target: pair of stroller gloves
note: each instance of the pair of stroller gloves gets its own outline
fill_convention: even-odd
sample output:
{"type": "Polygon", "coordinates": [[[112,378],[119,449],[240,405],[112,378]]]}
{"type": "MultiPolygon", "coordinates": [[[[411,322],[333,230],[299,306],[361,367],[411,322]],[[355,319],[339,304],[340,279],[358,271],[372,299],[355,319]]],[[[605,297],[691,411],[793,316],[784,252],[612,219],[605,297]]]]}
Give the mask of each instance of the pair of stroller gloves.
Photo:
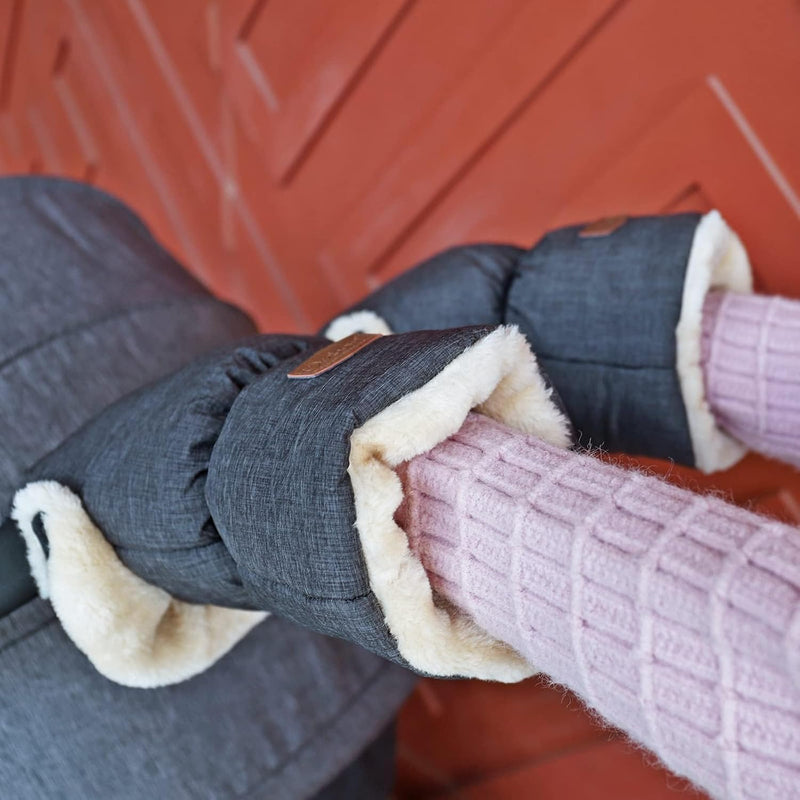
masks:
{"type": "Polygon", "coordinates": [[[753,295],[750,264],[739,240],[717,212],[618,220],[612,225],[566,228],[549,234],[530,250],[496,244],[454,248],[414,268],[326,326],[321,337],[263,335],[203,358],[112,405],[33,468],[12,507],[41,596],[49,597],[68,635],[104,675],[128,686],[173,684],[207,668],[270,612],[351,641],[424,674],[516,681],[541,671],[578,692],[595,710],[658,754],[667,765],[713,793],[733,797],[790,796],[800,785],[800,556],[796,530],[709,497],[696,495],[579,452],[594,448],[670,459],[709,472],[730,467],[751,448],[800,466],[800,306],[792,301],[753,295]]]}

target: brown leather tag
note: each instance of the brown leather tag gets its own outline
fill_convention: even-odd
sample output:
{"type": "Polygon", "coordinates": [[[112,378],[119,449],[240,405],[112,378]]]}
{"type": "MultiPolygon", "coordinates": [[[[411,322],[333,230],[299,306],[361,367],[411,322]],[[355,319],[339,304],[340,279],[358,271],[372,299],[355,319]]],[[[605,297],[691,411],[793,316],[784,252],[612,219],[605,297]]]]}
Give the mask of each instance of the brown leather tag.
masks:
{"type": "Polygon", "coordinates": [[[287,374],[289,378],[311,378],[316,377],[336,367],[364,348],[376,339],[381,338],[381,334],[355,333],[339,341],[334,342],[318,351],[287,374]]]}
{"type": "Polygon", "coordinates": [[[622,215],[603,218],[589,224],[580,230],[579,235],[580,238],[594,238],[607,236],[614,232],[624,225],[627,221],[629,217],[622,215]]]}

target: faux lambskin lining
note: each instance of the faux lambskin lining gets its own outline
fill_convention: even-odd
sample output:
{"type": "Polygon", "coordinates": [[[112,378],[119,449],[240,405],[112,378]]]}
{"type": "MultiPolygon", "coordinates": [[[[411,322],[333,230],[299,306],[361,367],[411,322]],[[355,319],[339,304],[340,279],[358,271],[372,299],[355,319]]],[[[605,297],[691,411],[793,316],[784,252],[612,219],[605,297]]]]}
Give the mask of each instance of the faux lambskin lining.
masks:
{"type": "Polygon", "coordinates": [[[151,688],[180,682],[208,668],[265,617],[266,613],[186,603],[171,597],[167,592],[142,580],[125,567],[71,490],[51,480],[28,484],[15,495],[12,514],[27,544],[28,560],[41,597],[49,598],[65,632],[101,673],[114,682],[133,687],[151,688]]]}
{"type": "Polygon", "coordinates": [[[455,432],[473,408],[516,429],[533,434],[562,449],[571,445],[570,425],[556,405],[523,335],[512,325],[496,329],[470,347],[422,387],[395,402],[352,432],[349,470],[355,497],[356,521],[372,589],[380,603],[401,655],[418,671],[439,676],[464,676],[512,683],[534,674],[537,669],[501,642],[486,634],[465,614],[435,605],[430,584],[420,561],[410,549],[405,532],[395,523],[394,514],[404,498],[401,483],[395,471],[399,464],[429,450],[455,432]]]}

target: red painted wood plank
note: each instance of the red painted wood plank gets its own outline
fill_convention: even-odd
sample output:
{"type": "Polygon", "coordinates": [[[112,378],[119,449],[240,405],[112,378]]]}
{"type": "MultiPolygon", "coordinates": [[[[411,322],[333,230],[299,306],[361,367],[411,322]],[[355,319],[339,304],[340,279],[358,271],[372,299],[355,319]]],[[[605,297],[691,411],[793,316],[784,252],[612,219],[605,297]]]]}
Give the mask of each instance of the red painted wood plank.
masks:
{"type": "Polygon", "coordinates": [[[21,129],[20,120],[9,112],[0,112],[0,149],[2,153],[3,167],[5,174],[24,173],[28,171],[30,161],[23,149],[23,140],[28,133],[21,129]]]}
{"type": "MultiPolygon", "coordinates": [[[[414,5],[370,68],[288,186],[275,188],[265,183],[263,172],[254,169],[244,170],[239,175],[242,190],[262,225],[274,232],[273,242],[280,261],[292,264],[292,273],[309,283],[304,299],[313,319],[319,323],[355,296],[349,281],[349,267],[343,270],[321,268],[317,255],[321,244],[332,235],[340,219],[391,163],[398,149],[424,127],[425,118],[453,91],[522,0],[481,0],[467,4],[452,0],[414,5]],[[452,23],[456,17],[461,23],[456,27],[452,23]]],[[[240,163],[251,165],[260,161],[260,149],[242,135],[239,145],[240,163]]]]}
{"type": "Polygon", "coordinates": [[[475,681],[424,681],[405,705],[399,719],[398,735],[401,746],[398,758],[398,791],[401,796],[415,796],[475,781],[484,775],[515,768],[554,757],[561,753],[618,735],[611,729],[598,726],[574,695],[534,679],[513,686],[475,681]]]}
{"type": "Polygon", "coordinates": [[[545,83],[552,69],[613,6],[612,0],[584,0],[572,4],[569,15],[551,14],[552,4],[545,2],[525,2],[506,21],[498,35],[489,40],[462,77],[416,127],[347,217],[336,228],[331,239],[320,253],[320,260],[354,276],[356,287],[363,291],[369,284],[369,276],[388,255],[396,242],[426,213],[426,209],[469,162],[487,146],[522,104],[545,83]]]}
{"type": "Polygon", "coordinates": [[[800,492],[793,492],[786,487],[754,497],[750,501],[754,509],[759,512],[780,520],[785,523],[797,526],[800,525],[800,492]]]}
{"type": "Polygon", "coordinates": [[[7,109],[11,105],[12,94],[15,82],[15,73],[19,66],[19,54],[21,33],[24,11],[24,0],[7,0],[0,9],[0,111],[7,109]]]}
{"type": "Polygon", "coordinates": [[[405,0],[340,0],[335,4],[321,0],[273,0],[254,2],[250,13],[232,45],[231,78],[239,111],[248,122],[248,130],[255,130],[271,176],[275,181],[285,181],[321,131],[325,121],[368,65],[370,57],[405,5],[405,0]]]}
{"type": "Polygon", "coordinates": [[[15,0],[6,4],[4,39],[0,80],[0,111],[13,117],[0,130],[0,136],[6,136],[5,149],[14,154],[14,159],[23,171],[29,169],[40,171],[58,160],[53,143],[53,135],[43,122],[42,107],[49,99],[52,65],[57,49],[60,32],[65,23],[64,9],[57,1],[36,10],[27,0],[15,0]],[[31,58],[26,54],[36,52],[39,57],[31,58]]]}
{"type": "Polygon", "coordinates": [[[708,204],[719,209],[742,238],[754,261],[757,284],[763,292],[800,295],[796,253],[800,252],[800,208],[794,209],[779,185],[720,99],[718,78],[704,81],[667,115],[648,130],[600,175],[579,190],[553,217],[549,224],[555,226],[620,212],[645,214],[659,212],[689,187],[696,187],[708,204]]]}
{"type": "Polygon", "coordinates": [[[157,66],[160,85],[169,92],[176,107],[174,111],[182,113],[199,149],[215,151],[204,155],[207,160],[214,160],[221,146],[221,96],[224,81],[221,7],[217,2],[168,3],[158,0],[126,0],[130,20],[134,23],[149,51],[149,57],[157,66]]]}
{"type": "MultiPolygon", "coordinates": [[[[429,252],[459,241],[484,238],[528,242],[537,237],[552,220],[554,212],[621,155],[711,73],[717,75],[732,94],[793,186],[800,184],[800,154],[786,145],[787,130],[797,130],[797,105],[780,99],[800,96],[797,41],[800,36],[800,8],[786,0],[766,7],[743,3],[728,4],[725,14],[714,0],[702,0],[689,6],[645,2],[625,4],[603,33],[589,41],[509,131],[439,204],[387,264],[381,276],[388,277],[429,252]],[[748,76],[758,72],[758,98],[748,76]]],[[[735,182],[737,164],[728,163],[729,185],[735,182]]]]}
{"type": "Polygon", "coordinates": [[[622,741],[595,745],[543,764],[537,764],[481,781],[471,786],[460,787],[457,793],[438,796],[443,800],[448,797],[457,797],[461,800],[517,800],[521,798],[534,798],[538,800],[563,800],[567,798],[589,798],[595,800],[703,800],[707,795],[691,789],[687,784],[669,773],[646,762],[644,754],[622,741]]]}
{"type": "Polygon", "coordinates": [[[71,55],[64,77],[99,152],[100,185],[135,205],[166,244],[187,260],[201,276],[215,248],[211,225],[198,226],[192,224],[173,186],[176,177],[185,171],[202,175],[188,147],[176,148],[174,137],[179,121],[159,116],[154,99],[162,93],[161,82],[153,79],[135,24],[118,16],[125,13],[125,7],[115,4],[87,4],[80,0],[64,0],[70,10],[75,33],[71,55]],[[131,70],[129,64],[137,64],[137,70],[131,70]]]}
{"type": "MultiPolygon", "coordinates": [[[[265,231],[252,223],[252,214],[244,207],[242,219],[250,221],[242,227],[250,238],[245,256],[229,250],[223,233],[222,198],[239,197],[238,184],[226,173],[223,157],[208,135],[209,126],[219,120],[218,116],[210,120],[201,115],[181,79],[179,70],[163,44],[157,28],[142,19],[143,7],[137,3],[84,7],[79,0],[68,0],[81,18],[88,38],[93,41],[93,57],[102,68],[119,113],[125,122],[126,132],[140,164],[155,192],[163,215],[169,219],[178,241],[179,252],[195,272],[214,289],[227,294],[232,270],[238,269],[242,260],[251,257],[260,259],[256,269],[263,271],[262,282],[271,288],[261,299],[276,314],[288,310],[293,329],[308,328],[302,306],[298,302],[290,282],[276,260],[265,231]],[[138,64],[135,72],[125,68],[130,63],[138,64]],[[136,114],[133,109],[147,109],[147,114],[136,114]]],[[[251,297],[237,298],[248,305],[251,297]]],[[[225,97],[219,94],[220,109],[225,97]]]]}

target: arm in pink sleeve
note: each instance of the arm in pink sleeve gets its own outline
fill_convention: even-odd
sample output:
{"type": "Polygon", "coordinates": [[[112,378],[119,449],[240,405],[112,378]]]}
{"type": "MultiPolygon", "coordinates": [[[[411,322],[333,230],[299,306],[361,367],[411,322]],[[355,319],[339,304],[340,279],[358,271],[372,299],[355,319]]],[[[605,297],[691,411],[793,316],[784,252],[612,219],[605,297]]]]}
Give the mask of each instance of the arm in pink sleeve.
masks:
{"type": "Polygon", "coordinates": [[[656,753],[666,765],[718,797],[759,799],[800,797],[800,538],[798,531],[710,497],[696,495],[647,476],[541,443],[473,413],[455,436],[407,464],[404,476],[406,498],[397,515],[437,591],[472,616],[486,631],[512,645],[552,679],[571,688],[604,717],[656,753]]]}
{"type": "Polygon", "coordinates": [[[713,292],[706,297],[703,316],[702,360],[707,400],[718,425],[752,449],[800,467],[800,302],[779,297],[713,292]]]}

